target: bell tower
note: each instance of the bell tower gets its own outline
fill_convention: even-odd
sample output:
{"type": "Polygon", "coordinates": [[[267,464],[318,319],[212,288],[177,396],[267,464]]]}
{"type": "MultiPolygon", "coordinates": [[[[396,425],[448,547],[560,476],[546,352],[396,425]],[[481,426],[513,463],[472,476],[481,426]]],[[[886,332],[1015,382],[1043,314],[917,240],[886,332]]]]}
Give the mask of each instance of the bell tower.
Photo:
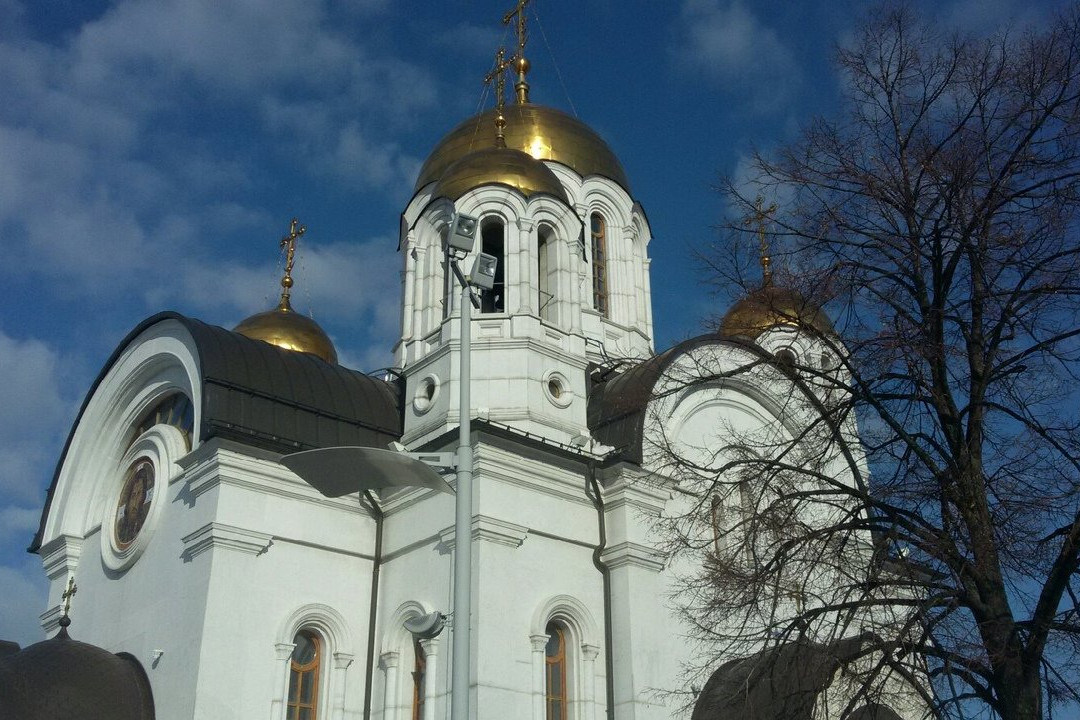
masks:
{"type": "Polygon", "coordinates": [[[586,434],[587,367],[622,359],[640,359],[653,353],[652,322],[647,250],[651,235],[643,210],[633,199],[624,169],[605,141],[580,120],[555,109],[529,103],[525,16],[520,6],[502,20],[516,25],[517,44],[512,56],[500,47],[485,81],[493,87],[497,106],[461,123],[440,141],[421,168],[414,195],[403,213],[399,244],[404,264],[401,336],[394,352],[406,379],[404,442],[411,444],[433,438],[456,426],[459,294],[446,259],[446,235],[456,212],[474,216],[479,224],[475,250],[497,258],[493,289],[485,292],[471,322],[473,410],[485,419],[563,443],[586,434]],[[506,73],[513,73],[516,102],[504,105],[506,73]]]}

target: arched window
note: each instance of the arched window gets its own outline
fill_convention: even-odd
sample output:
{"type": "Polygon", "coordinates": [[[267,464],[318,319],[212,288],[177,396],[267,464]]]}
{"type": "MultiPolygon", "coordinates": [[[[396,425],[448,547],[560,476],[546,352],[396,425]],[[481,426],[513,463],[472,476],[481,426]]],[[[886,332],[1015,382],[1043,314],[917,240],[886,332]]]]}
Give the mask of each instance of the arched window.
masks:
{"type": "Polygon", "coordinates": [[[440,229],[440,244],[438,254],[439,259],[435,266],[437,272],[441,277],[441,294],[442,318],[446,319],[450,316],[452,305],[452,294],[455,287],[448,261],[448,249],[447,242],[449,231],[449,225],[443,225],[440,229]]]}
{"type": "Polygon", "coordinates": [[[591,218],[591,238],[593,293],[593,307],[603,315],[608,317],[608,285],[606,273],[607,256],[606,245],[606,224],[602,216],[598,213],[592,213],[591,218]]]}
{"type": "Polygon", "coordinates": [[[427,661],[425,652],[419,638],[413,637],[414,667],[412,675],[413,683],[412,716],[412,720],[422,720],[426,689],[426,667],[427,661]]]}
{"type": "Polygon", "coordinates": [[[554,231],[550,226],[541,225],[538,231],[538,275],[537,280],[538,306],[540,318],[553,323],[557,318],[557,299],[556,295],[557,279],[556,245],[554,231]]]}
{"type": "Polygon", "coordinates": [[[294,637],[294,647],[290,662],[288,697],[286,709],[286,720],[316,720],[319,690],[319,679],[322,650],[322,642],[318,636],[308,630],[301,630],[294,637]]]}
{"type": "Polygon", "coordinates": [[[564,629],[557,623],[552,622],[547,625],[545,631],[549,637],[545,650],[545,692],[546,720],[566,720],[567,714],[567,697],[566,670],[567,666],[566,649],[566,638],[564,629]]]}
{"type": "Polygon", "coordinates": [[[495,218],[490,218],[484,221],[481,230],[481,251],[496,258],[496,266],[493,289],[483,292],[481,303],[481,313],[496,313],[505,311],[505,297],[506,293],[505,282],[505,236],[503,223],[495,218]]]}
{"type": "Polygon", "coordinates": [[[159,424],[171,425],[182,432],[188,448],[191,448],[191,439],[194,423],[194,412],[191,400],[183,393],[177,392],[169,395],[160,401],[144,414],[134,428],[131,440],[133,441],[152,427],[159,424]]]}

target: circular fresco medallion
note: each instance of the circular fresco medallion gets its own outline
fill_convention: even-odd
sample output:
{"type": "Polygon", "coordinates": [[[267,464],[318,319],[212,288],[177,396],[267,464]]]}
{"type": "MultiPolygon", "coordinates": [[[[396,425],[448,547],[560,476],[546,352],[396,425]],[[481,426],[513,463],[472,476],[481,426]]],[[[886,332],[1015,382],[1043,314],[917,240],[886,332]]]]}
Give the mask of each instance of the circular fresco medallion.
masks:
{"type": "Polygon", "coordinates": [[[155,474],[154,464],[147,458],[143,457],[134,461],[128,472],[118,500],[115,517],[114,532],[117,547],[122,551],[133,543],[145,522],[153,499],[155,474]]]}

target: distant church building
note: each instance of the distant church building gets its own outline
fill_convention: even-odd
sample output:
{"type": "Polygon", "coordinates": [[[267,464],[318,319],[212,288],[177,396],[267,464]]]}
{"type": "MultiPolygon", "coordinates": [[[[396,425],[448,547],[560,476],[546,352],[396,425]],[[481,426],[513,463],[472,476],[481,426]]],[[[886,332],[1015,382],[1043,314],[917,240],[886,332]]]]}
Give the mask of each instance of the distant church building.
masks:
{"type": "MultiPolygon", "coordinates": [[[[649,222],[615,153],[587,124],[558,110],[529,103],[522,42],[513,61],[516,102],[470,117],[446,135],[429,155],[402,215],[399,244],[402,267],[401,333],[395,348],[396,374],[378,378],[341,366],[328,335],[289,305],[290,274],[279,306],[229,330],[170,312],[152,316],[124,338],[90,389],[59,460],[32,551],[39,553],[52,586],[43,625],[50,636],[58,630],[69,579],[77,582],[70,635],[133,666],[152,690],[152,716],[165,720],[199,718],[442,720],[449,716],[454,495],[418,487],[381,493],[374,508],[356,494],[327,499],[278,462],[283,455],[314,448],[402,444],[411,451],[452,451],[457,441],[460,294],[443,249],[455,212],[479,218],[477,249],[498,259],[495,281],[471,322],[474,454],[472,716],[488,720],[659,720],[671,717],[679,702],[657,691],[680,688],[686,634],[670,610],[671,574],[651,532],[651,520],[671,502],[672,491],[652,475],[650,432],[705,443],[719,427],[759,423],[784,403],[765,385],[689,386],[677,396],[654,394],[674,367],[732,368],[753,358],[727,335],[754,341],[770,353],[821,353],[789,320],[798,314],[829,332],[828,319],[781,289],[768,287],[740,302],[725,319],[723,332],[693,339],[656,355],[650,293],[649,222]],[[451,615],[448,629],[430,640],[413,636],[402,623],[437,611],[451,615]]],[[[285,244],[291,249],[303,229],[294,224],[285,244]]]]}

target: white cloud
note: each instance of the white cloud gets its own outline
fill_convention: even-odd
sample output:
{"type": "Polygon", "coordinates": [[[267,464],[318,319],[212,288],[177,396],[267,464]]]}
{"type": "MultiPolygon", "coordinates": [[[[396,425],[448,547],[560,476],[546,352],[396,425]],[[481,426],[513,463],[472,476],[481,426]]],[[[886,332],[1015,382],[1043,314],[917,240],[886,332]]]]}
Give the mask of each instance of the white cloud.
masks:
{"type": "Polygon", "coordinates": [[[0,367],[4,367],[4,381],[0,389],[0,437],[5,438],[0,450],[0,499],[22,502],[39,502],[42,498],[43,483],[48,479],[55,460],[54,454],[58,438],[72,410],[62,397],[60,385],[60,358],[56,352],[37,339],[17,340],[0,331],[0,367]]]}
{"type": "Polygon", "coordinates": [[[780,40],[776,31],[764,24],[740,0],[684,0],[676,27],[676,40],[671,52],[676,64],[683,69],[739,96],[742,100],[741,109],[762,112],[774,109],[786,100],[792,88],[798,81],[798,70],[793,53],[780,40]]]}
{"type": "Polygon", "coordinates": [[[47,596],[47,582],[43,573],[36,565],[36,558],[30,558],[16,566],[0,565],[0,639],[16,641],[24,647],[44,639],[44,634],[40,626],[39,615],[46,610],[47,596]]]}
{"type": "MultiPolygon", "coordinates": [[[[12,255],[0,274],[14,270],[62,282],[49,289],[95,300],[153,296],[144,289],[168,285],[174,269],[190,256],[219,257],[223,233],[250,229],[258,221],[266,187],[281,175],[280,164],[287,164],[293,183],[325,182],[341,188],[358,187],[397,197],[409,188],[419,161],[392,140],[417,110],[435,104],[434,80],[411,61],[396,58],[383,47],[372,53],[354,39],[368,36],[339,29],[327,3],[298,0],[125,0],[51,45],[20,36],[0,40],[0,85],[6,89],[0,119],[0,225],[7,227],[12,255]],[[251,124],[242,131],[217,127],[224,121],[251,124]],[[228,142],[237,131],[244,142],[228,142]]],[[[350,5],[333,7],[362,28],[378,23],[381,0],[359,0],[350,5]]]]}
{"type": "Polygon", "coordinates": [[[6,542],[13,540],[18,541],[21,534],[28,545],[31,537],[38,527],[41,515],[40,509],[9,506],[0,508],[0,541],[6,542]]]}

